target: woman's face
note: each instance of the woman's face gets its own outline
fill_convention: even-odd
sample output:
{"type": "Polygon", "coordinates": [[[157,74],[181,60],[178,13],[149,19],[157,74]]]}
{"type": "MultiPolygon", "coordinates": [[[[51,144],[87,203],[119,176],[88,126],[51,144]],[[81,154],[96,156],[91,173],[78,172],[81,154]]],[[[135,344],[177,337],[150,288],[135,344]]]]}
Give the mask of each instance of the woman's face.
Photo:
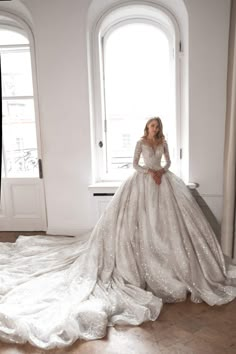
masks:
{"type": "Polygon", "coordinates": [[[152,120],[148,125],[148,135],[151,137],[153,137],[158,133],[159,129],[159,125],[157,121],[156,120],[152,120]]]}

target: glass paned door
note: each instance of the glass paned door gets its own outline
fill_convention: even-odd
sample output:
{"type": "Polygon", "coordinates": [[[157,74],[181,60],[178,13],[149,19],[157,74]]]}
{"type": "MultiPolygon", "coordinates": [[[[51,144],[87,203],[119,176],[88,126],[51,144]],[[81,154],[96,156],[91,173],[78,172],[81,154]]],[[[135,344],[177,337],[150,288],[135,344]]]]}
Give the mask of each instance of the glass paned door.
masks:
{"type": "Polygon", "coordinates": [[[44,188],[42,174],[39,177],[39,168],[38,163],[40,156],[40,152],[39,148],[40,139],[38,119],[35,108],[35,97],[33,87],[33,74],[31,64],[31,57],[32,53],[29,41],[25,36],[17,32],[0,28],[0,49],[2,68],[3,108],[3,150],[2,159],[3,163],[2,180],[2,196],[0,208],[0,231],[29,231],[46,230],[47,227],[44,188]]]}
{"type": "Polygon", "coordinates": [[[5,177],[38,177],[38,161],[37,144],[35,124],[34,104],[32,99],[19,99],[9,100],[3,100],[3,139],[4,153],[5,177]]]}
{"type": "Polygon", "coordinates": [[[22,46],[15,46],[11,47],[5,47],[1,48],[2,67],[3,97],[3,161],[5,177],[38,177],[39,173],[38,168],[37,135],[36,136],[35,114],[33,94],[32,76],[30,52],[29,48],[22,46]]]}

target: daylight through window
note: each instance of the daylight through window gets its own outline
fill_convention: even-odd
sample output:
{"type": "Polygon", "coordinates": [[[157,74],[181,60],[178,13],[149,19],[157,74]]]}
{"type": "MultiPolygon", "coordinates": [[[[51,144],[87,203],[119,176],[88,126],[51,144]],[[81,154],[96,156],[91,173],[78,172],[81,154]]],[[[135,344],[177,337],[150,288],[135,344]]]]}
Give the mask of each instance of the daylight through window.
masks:
{"type": "Polygon", "coordinates": [[[142,136],[145,123],[149,117],[160,116],[163,122],[166,139],[171,141],[170,151],[175,147],[176,132],[175,91],[174,51],[172,42],[167,33],[160,27],[153,23],[135,22],[123,24],[104,35],[103,42],[104,98],[104,137],[105,145],[103,150],[104,158],[104,179],[122,179],[132,170],[132,160],[133,152],[137,139],[142,136]]]}

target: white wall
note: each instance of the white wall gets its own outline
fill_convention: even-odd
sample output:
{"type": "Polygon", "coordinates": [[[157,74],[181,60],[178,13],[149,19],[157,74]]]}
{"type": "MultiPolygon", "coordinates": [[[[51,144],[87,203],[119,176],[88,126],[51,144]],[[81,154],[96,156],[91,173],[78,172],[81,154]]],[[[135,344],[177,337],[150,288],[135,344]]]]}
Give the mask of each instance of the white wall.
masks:
{"type": "Polygon", "coordinates": [[[222,209],[223,161],[224,135],[224,124],[226,108],[226,93],[227,59],[230,4],[230,0],[186,0],[189,17],[189,107],[189,179],[200,183],[199,193],[203,196],[207,203],[219,220],[221,219],[222,209]]]}
{"type": "MultiPolygon", "coordinates": [[[[53,233],[76,233],[91,227],[91,202],[88,187],[92,179],[91,172],[91,162],[87,55],[86,40],[87,18],[90,1],[84,0],[24,0],[23,2],[32,16],[32,29],[35,37],[40,113],[40,118],[43,154],[44,177],[48,218],[48,232],[53,233]]],[[[225,103],[227,52],[227,39],[228,33],[230,0],[185,0],[189,16],[189,54],[190,62],[189,73],[190,77],[189,116],[189,133],[190,153],[189,172],[190,180],[200,183],[200,193],[204,194],[210,201],[212,209],[220,220],[221,214],[223,147],[225,103]]],[[[174,6],[178,6],[178,0],[173,0],[174,6]]],[[[98,4],[100,0],[94,0],[93,5],[98,4]]],[[[1,3],[0,9],[4,9],[5,4],[1,3]]],[[[102,3],[115,3],[110,0],[102,3]]],[[[18,1],[14,0],[11,7],[18,1]]]]}
{"type": "Polygon", "coordinates": [[[49,233],[68,233],[73,234],[90,227],[90,204],[88,188],[91,177],[91,162],[88,93],[86,43],[86,19],[88,2],[73,0],[52,0],[48,1],[28,0],[24,2],[32,14],[33,22],[33,31],[35,35],[39,90],[40,114],[43,156],[44,179],[45,183],[49,233]]]}

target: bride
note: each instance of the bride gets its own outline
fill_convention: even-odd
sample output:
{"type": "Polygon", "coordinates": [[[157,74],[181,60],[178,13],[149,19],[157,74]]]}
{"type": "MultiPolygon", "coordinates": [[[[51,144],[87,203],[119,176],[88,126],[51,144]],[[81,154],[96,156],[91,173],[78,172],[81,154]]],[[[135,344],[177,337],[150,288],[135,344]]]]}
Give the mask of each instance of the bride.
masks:
{"type": "Polygon", "coordinates": [[[28,237],[20,236],[15,243],[0,243],[0,340],[17,343],[29,342],[33,345],[46,349],[70,345],[79,338],[90,340],[105,336],[107,326],[123,324],[138,325],[145,321],[156,320],[164,303],[184,301],[190,292],[192,301],[197,303],[203,301],[210,305],[221,305],[231,301],[236,297],[236,267],[225,261],[219,244],[211,228],[194,198],[182,180],[169,171],[170,161],[167,142],[163,136],[161,118],[152,118],[147,122],[143,136],[137,143],[134,155],[134,165],[135,171],[120,187],[90,235],[75,237],[34,236],[28,237]],[[163,153],[166,161],[165,167],[160,166],[163,153]],[[145,163],[143,167],[139,163],[141,153],[145,163]]]}

